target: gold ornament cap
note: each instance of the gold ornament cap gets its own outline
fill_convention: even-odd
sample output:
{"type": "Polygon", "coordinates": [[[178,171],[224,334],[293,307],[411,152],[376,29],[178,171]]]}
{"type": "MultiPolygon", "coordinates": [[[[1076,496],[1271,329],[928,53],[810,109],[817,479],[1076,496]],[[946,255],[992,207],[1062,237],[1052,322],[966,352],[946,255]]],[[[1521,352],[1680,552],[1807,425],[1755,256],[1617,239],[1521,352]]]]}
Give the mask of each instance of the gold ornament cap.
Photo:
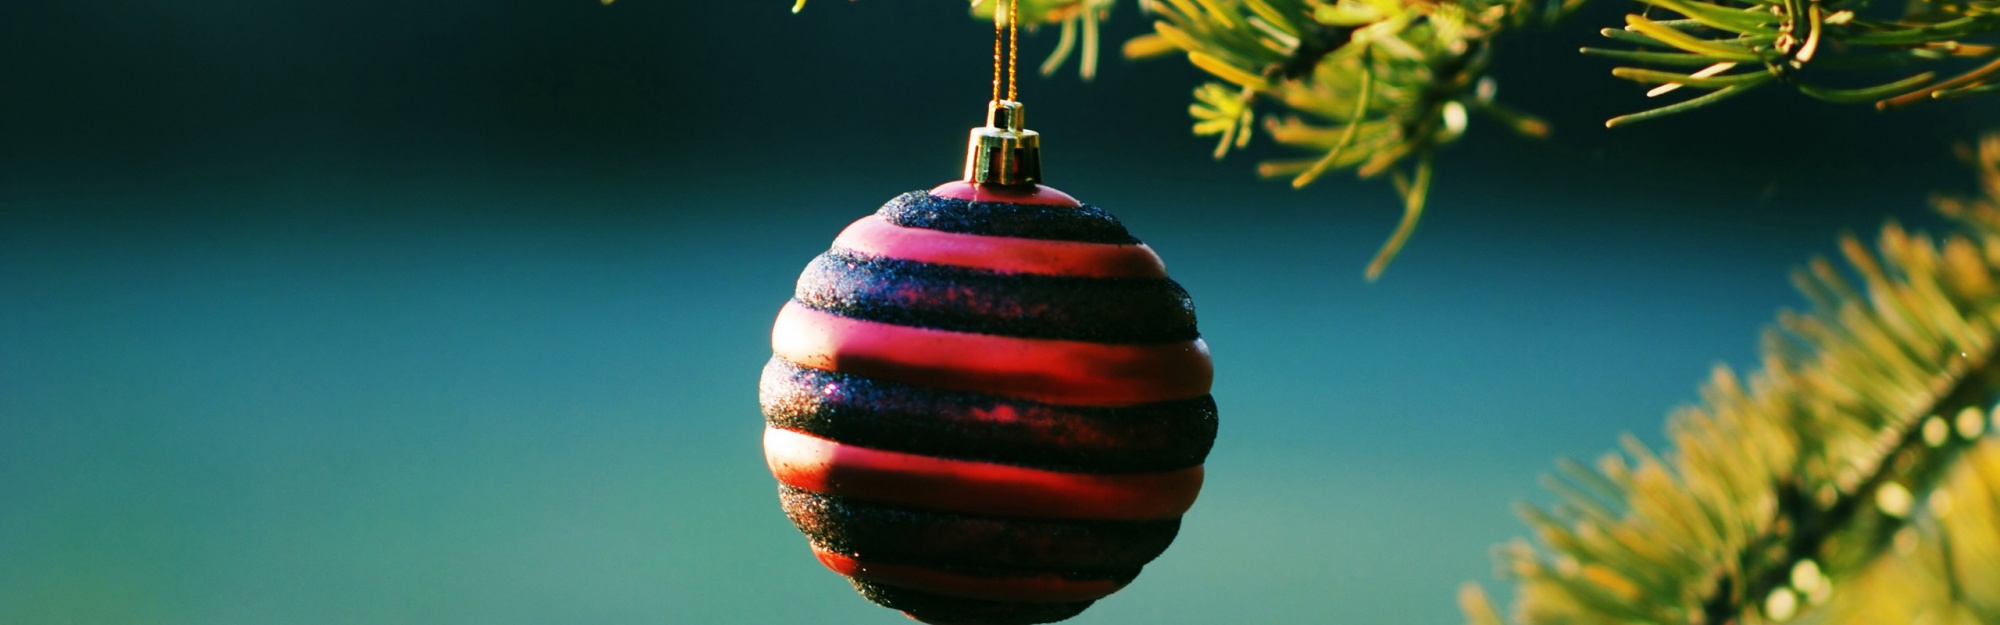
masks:
{"type": "Polygon", "coordinates": [[[1039,133],[1024,129],[1024,108],[1020,102],[1008,100],[990,101],[986,126],[972,129],[970,133],[964,180],[970,183],[1008,186],[1033,185],[1041,181],[1039,146],[1039,133]]]}

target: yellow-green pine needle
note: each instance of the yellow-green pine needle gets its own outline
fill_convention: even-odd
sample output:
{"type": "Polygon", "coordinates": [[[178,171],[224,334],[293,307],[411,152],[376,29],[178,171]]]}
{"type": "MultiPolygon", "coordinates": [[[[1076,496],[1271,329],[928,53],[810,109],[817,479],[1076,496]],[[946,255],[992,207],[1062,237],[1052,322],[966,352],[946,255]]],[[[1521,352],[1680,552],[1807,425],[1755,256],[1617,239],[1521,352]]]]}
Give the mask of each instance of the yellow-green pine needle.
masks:
{"type": "Polygon", "coordinates": [[[1421,217],[1425,207],[1434,167],[1434,150],[1426,147],[1419,156],[1414,179],[1405,195],[1404,214],[1394,233],[1384,246],[1370,262],[1365,273],[1366,279],[1372,282],[1378,279],[1383,272],[1404,247],[1421,217]]]}
{"type": "Polygon", "coordinates": [[[1374,88],[1374,70],[1364,64],[1361,74],[1355,108],[1343,133],[1332,149],[1309,169],[1292,180],[1293,188],[1302,188],[1310,184],[1326,171],[1329,167],[1353,141],[1366,117],[1372,99],[1374,88]]]}
{"type": "Polygon", "coordinates": [[[1707,56],[1719,60],[1748,61],[1757,61],[1761,59],[1759,55],[1747,49],[1701,39],[1638,15],[1627,15],[1627,21],[1632,30],[1679,49],[1707,56]]]}
{"type": "Polygon", "coordinates": [[[1078,20],[1073,18],[1062,22],[1057,45],[1039,69],[1040,73],[1045,76],[1052,75],[1073,51],[1077,38],[1078,20]]]}
{"type": "Polygon", "coordinates": [[[1756,83],[1771,78],[1767,69],[1751,73],[1721,76],[1700,76],[1626,67],[1619,67],[1612,70],[1614,76],[1643,83],[1664,84],[1679,84],[1692,87],[1717,88],[1756,83]]]}
{"type": "Polygon", "coordinates": [[[1269,89],[1269,82],[1258,76],[1248,73],[1204,52],[1190,50],[1188,54],[1190,62],[1196,66],[1218,77],[1246,88],[1260,91],[1269,89]]]}
{"type": "Polygon", "coordinates": [[[1819,87],[1808,84],[1798,84],[1799,92],[1814,98],[1834,103],[1849,104],[1876,101],[1902,94],[1927,84],[1935,78],[1935,73],[1927,72],[1921,74],[1893,82],[1877,86],[1853,89],[1838,89],[1819,87]]]}
{"type": "Polygon", "coordinates": [[[1720,101],[1762,85],[1772,78],[1770,74],[1764,74],[1757,80],[1727,87],[1708,94],[1678,103],[1642,112],[1616,117],[1606,122],[1606,128],[1612,128],[1693,110],[1720,101]]]}
{"type": "Polygon", "coordinates": [[[1176,45],[1165,37],[1157,33],[1138,35],[1126,41],[1122,47],[1122,53],[1125,58],[1135,60],[1151,58],[1164,55],[1177,49],[1176,45]]]}

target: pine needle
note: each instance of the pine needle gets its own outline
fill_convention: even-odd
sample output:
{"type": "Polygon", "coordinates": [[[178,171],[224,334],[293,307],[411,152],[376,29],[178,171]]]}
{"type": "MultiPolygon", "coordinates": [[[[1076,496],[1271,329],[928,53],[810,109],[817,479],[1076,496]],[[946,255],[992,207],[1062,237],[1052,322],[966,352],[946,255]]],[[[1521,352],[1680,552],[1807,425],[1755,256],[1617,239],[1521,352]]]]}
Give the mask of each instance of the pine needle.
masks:
{"type": "Polygon", "coordinates": [[[1404,191],[1404,214],[1393,234],[1368,265],[1364,275],[1369,282],[1376,281],[1400,252],[1412,234],[1423,213],[1431,185],[1434,161],[1434,151],[1426,150],[1420,153],[1413,180],[1404,191]]]}
{"type": "Polygon", "coordinates": [[[1756,79],[1726,87],[1710,93],[1678,103],[1642,112],[1617,117],[1606,121],[1605,126],[1611,128],[1689,111],[1712,104],[1747,91],[1770,81],[1774,77],[1769,74],[1762,74],[1756,79]]]}
{"type": "Polygon", "coordinates": [[[1360,82],[1354,110],[1338,142],[1308,170],[1293,179],[1292,184],[1293,188],[1303,188],[1315,180],[1331,166],[1347,147],[1352,144],[1366,118],[1374,91],[1373,71],[1364,70],[1360,75],[1360,82]]]}

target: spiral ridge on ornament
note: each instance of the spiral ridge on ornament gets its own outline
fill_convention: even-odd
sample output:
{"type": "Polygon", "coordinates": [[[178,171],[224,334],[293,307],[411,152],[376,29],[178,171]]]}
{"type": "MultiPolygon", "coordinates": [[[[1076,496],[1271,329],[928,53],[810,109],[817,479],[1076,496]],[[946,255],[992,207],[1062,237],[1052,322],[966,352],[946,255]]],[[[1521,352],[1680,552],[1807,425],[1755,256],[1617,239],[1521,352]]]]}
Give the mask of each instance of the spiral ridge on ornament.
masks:
{"type": "Polygon", "coordinates": [[[1203,340],[1134,344],[1027,338],[972,332],[949,331],[850,318],[815,309],[794,301],[783,306],[773,329],[773,354],[800,365],[952,390],[1013,396],[1053,403],[1114,406],[1205,396],[1213,377],[1212,365],[1203,340]]]}
{"type": "Polygon", "coordinates": [[[1213,372],[1191,300],[1154,254],[1109,213],[1042,186],[1022,192],[957,184],[901,195],[843,232],[831,248],[808,265],[773,329],[773,355],[760,380],[760,403],[766,418],[765,448],[786,515],[807,537],[819,562],[848,579],[864,597],[928,623],[1022,625],[1066,619],[1130,582],[1171,543],[1202,482],[1204,460],[1216,437],[1216,406],[1209,393],[1213,372]]]}
{"type": "Polygon", "coordinates": [[[1112,576],[1128,570],[1134,572],[1166,550],[1180,527],[1180,518],[1140,521],[998,519],[869,503],[781,485],[781,503],[789,518],[804,532],[815,547],[847,553],[867,553],[871,559],[900,563],[923,563],[956,568],[1019,568],[1077,573],[1098,572],[1112,576]]]}
{"type": "Polygon", "coordinates": [[[1057,470],[1110,473],[1172,470],[1199,464],[1209,451],[1217,426],[1216,405],[1210,396],[1117,407],[1059,405],[993,395],[955,392],[800,366],[775,357],[767,364],[760,386],[761,403],[769,425],[859,446],[1057,470]]]}
{"type": "Polygon", "coordinates": [[[877,215],[860,219],[843,231],[833,244],[834,249],[861,255],[1005,273],[1051,276],[1125,278],[1166,278],[1166,269],[1158,256],[1146,244],[1112,245],[1056,240],[1029,239],[958,233],[896,225],[877,215]]]}
{"type": "Polygon", "coordinates": [[[1122,245],[1135,245],[1139,243],[1115,216],[1098,207],[1081,203],[1069,206],[1059,204],[982,201],[940,196],[926,191],[913,191],[897,197],[883,206],[877,214],[895,225],[957,233],[1039,240],[1049,240],[1122,245]]]}
{"type": "Polygon", "coordinates": [[[800,280],[794,299],[805,306],[850,318],[917,327],[1027,338],[1047,338],[1109,343],[1152,343],[1198,339],[1192,300],[1180,286],[1167,278],[1104,278],[1014,274],[904,260],[832,250],[811,261],[800,280]]]}

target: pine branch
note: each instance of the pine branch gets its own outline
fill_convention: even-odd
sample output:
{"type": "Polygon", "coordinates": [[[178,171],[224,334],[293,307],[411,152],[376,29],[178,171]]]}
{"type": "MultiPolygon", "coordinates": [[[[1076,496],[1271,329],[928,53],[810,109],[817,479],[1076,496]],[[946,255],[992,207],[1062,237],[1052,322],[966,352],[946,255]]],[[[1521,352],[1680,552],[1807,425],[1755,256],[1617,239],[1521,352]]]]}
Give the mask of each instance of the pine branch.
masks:
{"type": "MultiPolygon", "coordinates": [[[[1147,58],[1178,52],[1217,79],[1197,87],[1191,111],[1197,136],[1219,136],[1215,157],[1248,144],[1257,106],[1276,106],[1289,113],[1265,119],[1265,135],[1280,144],[1317,153],[1313,158],[1260,162],[1260,176],[1288,179],[1295,188],[1307,186],[1328,172],[1351,169],[1362,179],[1385,175],[1428,182],[1435,152],[1463,135],[1471,112],[1481,113],[1526,136],[1546,136],[1547,124],[1494,102],[1494,84],[1484,73],[1491,59],[1491,39],[1538,16],[1549,20],[1576,8],[1578,1],[1540,6],[1521,0],[1463,0],[1435,3],[1394,0],[1141,0],[1157,18],[1153,34],[1136,38],[1125,46],[1127,58],[1147,58]]],[[[1367,278],[1375,280],[1407,240],[1423,211],[1426,192],[1402,192],[1405,218],[1368,267],[1367,278]]]]}
{"type": "MultiPolygon", "coordinates": [[[[2000,31],[2000,1],[1936,2],[1911,1],[1904,19],[1891,22],[1862,19],[1856,11],[1865,7],[1864,0],[1639,0],[1647,9],[1681,15],[1680,19],[1656,21],[1640,14],[1628,15],[1624,30],[1605,29],[1606,38],[1676,53],[1638,52],[1584,48],[1583,53],[1664,66],[1703,65],[1741,69],[1727,85],[1714,79],[1668,83],[1696,90],[1716,90],[1710,94],[1606,122],[1614,126],[1691,110],[1719,102],[1725,94],[1741,93],[1767,84],[1789,84],[1809,97],[1836,103],[1873,102],[1879,110],[1985,92],[1988,84],[2000,75],[2000,52],[1974,41],[2000,31]],[[1995,59],[1941,82],[1934,82],[1937,72],[1986,59],[1995,59]],[[1887,70],[1903,76],[1857,87],[1851,74],[1876,75],[1887,70]]],[[[1614,76],[1652,83],[1636,67],[1614,68],[1614,76]]],[[[1654,89],[1648,97],[1664,94],[1672,89],[1654,89]]]]}
{"type": "MultiPolygon", "coordinates": [[[[1664,458],[1629,437],[1623,453],[1604,456],[1594,468],[1569,461],[1548,483],[1562,498],[1551,510],[1524,508],[1539,544],[1516,542],[1501,552],[1503,572],[1519,581],[1514,622],[1526,624],[1587,623],[1735,624],[1784,622],[1800,617],[1828,623],[1912,622],[1906,618],[1868,620],[1886,602],[1913,612],[1991,615],[2000,607],[2000,528],[2000,442],[1981,440],[2000,425],[1991,408],[2000,391],[2000,195],[2000,135],[1983,141],[1978,162],[1990,197],[1978,200],[1941,199],[1938,206],[1964,229],[1940,241],[1888,225],[1874,253],[1849,238],[1841,246],[1851,268],[1848,277],[1818,259],[1794,278],[1815,307],[1805,314],[1785,314],[1767,338],[1762,370],[1745,380],[1721,368],[1703,389],[1701,404],[1678,411],[1668,423],[1672,452],[1664,458]],[[1950,592],[1931,597],[1880,571],[1924,568],[1950,592]]],[[[1470,623],[1498,625],[1501,618],[1474,586],[1461,596],[1470,623]]]]}

